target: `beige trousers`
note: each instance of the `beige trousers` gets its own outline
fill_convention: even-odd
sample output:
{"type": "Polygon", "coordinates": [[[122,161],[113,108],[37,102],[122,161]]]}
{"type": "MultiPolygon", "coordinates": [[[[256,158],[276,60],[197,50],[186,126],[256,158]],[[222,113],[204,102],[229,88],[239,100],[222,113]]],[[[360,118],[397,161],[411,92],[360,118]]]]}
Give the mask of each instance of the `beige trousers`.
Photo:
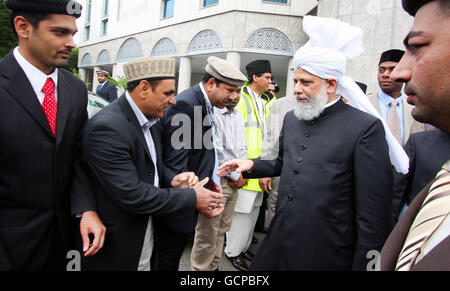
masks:
{"type": "Polygon", "coordinates": [[[223,190],[224,208],[224,212],[220,216],[211,219],[199,214],[195,234],[194,243],[191,255],[191,267],[193,271],[213,271],[217,269],[222,258],[224,243],[225,233],[230,229],[232,222],[235,204],[238,197],[238,189],[233,189],[227,184],[228,180],[226,179],[221,179],[221,185],[223,190]]]}

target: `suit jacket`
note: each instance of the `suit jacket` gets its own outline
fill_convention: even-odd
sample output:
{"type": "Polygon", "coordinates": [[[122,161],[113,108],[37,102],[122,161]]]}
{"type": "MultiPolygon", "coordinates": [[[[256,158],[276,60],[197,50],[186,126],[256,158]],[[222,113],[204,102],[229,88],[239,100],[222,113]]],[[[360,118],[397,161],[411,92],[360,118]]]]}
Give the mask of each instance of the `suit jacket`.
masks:
{"type": "Polygon", "coordinates": [[[432,130],[411,135],[409,141],[405,146],[405,150],[410,160],[410,166],[409,173],[405,175],[398,173],[394,173],[394,185],[393,216],[394,222],[397,222],[397,218],[401,211],[404,204],[408,205],[413,201],[415,197],[429,182],[433,180],[436,174],[444,163],[450,159],[450,133],[439,130],[432,130]]]}
{"type": "MultiPolygon", "coordinates": [[[[424,131],[425,130],[425,126],[424,124],[417,121],[413,118],[411,112],[414,107],[414,106],[407,103],[406,98],[403,98],[403,117],[404,122],[403,126],[404,130],[404,139],[405,145],[408,140],[411,134],[424,131]]],[[[367,95],[370,101],[377,111],[380,112],[380,106],[378,102],[378,97],[377,93],[373,93],[368,95],[367,95]]]]}
{"type": "MultiPolygon", "coordinates": [[[[430,182],[415,198],[390,235],[383,247],[380,258],[380,269],[383,271],[394,271],[396,266],[397,261],[411,226],[423,203],[429,192],[431,186],[433,182],[430,182]]],[[[450,266],[449,252],[450,248],[450,236],[449,236],[441,242],[412,267],[410,271],[450,271],[450,266]]]]}
{"type": "Polygon", "coordinates": [[[106,80],[106,85],[105,83],[102,87],[101,83],[97,88],[96,93],[96,95],[101,97],[108,101],[108,102],[112,102],[116,100],[118,98],[117,91],[116,87],[108,82],[106,80]]]}
{"type": "Polygon", "coordinates": [[[299,121],[292,111],[286,114],[280,138],[280,151],[277,159],[268,161],[256,160],[252,172],[243,176],[255,178],[269,176],[281,176],[276,212],[268,232],[251,266],[251,270],[365,270],[369,261],[366,257],[370,250],[380,250],[390,231],[390,211],[392,199],[392,173],[385,134],[381,121],[346,104],[342,100],[323,111],[321,116],[312,121],[299,121]]]}
{"type": "MultiPolygon", "coordinates": [[[[178,173],[190,171],[195,172],[201,181],[207,177],[211,178],[214,168],[215,156],[213,147],[207,148],[207,145],[212,138],[211,127],[204,97],[199,85],[195,85],[181,93],[176,98],[177,104],[169,108],[162,121],[163,133],[164,162],[167,167],[178,173]]],[[[192,233],[195,229],[198,215],[197,211],[192,211],[190,215],[182,216],[169,216],[162,218],[158,218],[159,222],[176,231],[184,233],[192,233]]]]}
{"type": "MultiPolygon", "coordinates": [[[[97,202],[98,213],[107,228],[104,248],[95,256],[85,259],[82,266],[82,270],[137,270],[149,217],[155,215],[194,212],[196,201],[195,191],[191,189],[164,189],[153,186],[155,174],[155,168],[141,127],[126,97],[122,96],[119,100],[114,102],[90,119],[83,136],[82,150],[97,202]]],[[[159,122],[150,128],[156,149],[158,173],[161,181],[160,185],[168,185],[175,174],[164,166],[162,161],[161,128],[159,122]]]]}
{"type": "MultiPolygon", "coordinates": [[[[0,61],[0,136],[2,141],[0,145],[0,270],[40,270],[49,254],[56,227],[67,249],[72,248],[74,230],[70,213],[70,194],[74,173],[74,165],[77,158],[77,143],[81,130],[87,119],[87,89],[83,82],[63,69],[58,70],[58,96],[56,140],[53,136],[46,116],[28,79],[11,52],[0,61]]],[[[87,200],[77,195],[74,199],[76,210],[87,209],[86,204],[87,200]]]]}

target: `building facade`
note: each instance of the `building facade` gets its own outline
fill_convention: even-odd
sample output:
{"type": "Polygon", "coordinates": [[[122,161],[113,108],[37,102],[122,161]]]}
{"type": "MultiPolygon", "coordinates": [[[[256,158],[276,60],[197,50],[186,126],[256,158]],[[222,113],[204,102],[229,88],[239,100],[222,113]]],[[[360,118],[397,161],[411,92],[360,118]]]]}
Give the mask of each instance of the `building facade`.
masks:
{"type": "Polygon", "coordinates": [[[82,23],[80,27],[79,60],[80,75],[91,91],[98,85],[95,71],[100,69],[107,70],[116,79],[123,75],[123,64],[130,61],[150,57],[177,57],[177,87],[178,93],[200,81],[208,57],[212,55],[231,61],[245,73],[245,66],[253,60],[264,59],[271,61],[274,78],[281,87],[280,96],[290,95],[293,91],[292,73],[289,69],[292,65],[292,59],[296,50],[306,43],[308,39],[302,28],[302,20],[304,15],[315,15],[338,18],[359,26],[369,33],[364,36],[367,48],[365,55],[350,61],[348,74],[357,80],[369,84],[369,90],[376,88],[376,59],[384,49],[401,48],[402,38],[406,33],[412,19],[405,21],[409,16],[401,10],[401,0],[227,0],[79,0],[83,6],[82,23]],[[378,32],[380,25],[382,29],[390,31],[378,32]]]}

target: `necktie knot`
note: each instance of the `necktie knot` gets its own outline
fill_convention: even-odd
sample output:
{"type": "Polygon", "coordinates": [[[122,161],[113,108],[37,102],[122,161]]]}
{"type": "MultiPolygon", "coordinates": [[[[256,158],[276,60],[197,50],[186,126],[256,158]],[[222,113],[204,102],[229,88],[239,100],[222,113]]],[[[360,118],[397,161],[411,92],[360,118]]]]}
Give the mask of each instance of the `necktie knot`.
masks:
{"type": "Polygon", "coordinates": [[[42,90],[43,93],[48,94],[54,94],[55,92],[55,84],[52,78],[48,78],[46,81],[42,90]]]}
{"type": "Polygon", "coordinates": [[[395,99],[393,100],[392,100],[390,104],[391,106],[391,108],[395,108],[399,103],[400,102],[396,99],[395,99]]]}

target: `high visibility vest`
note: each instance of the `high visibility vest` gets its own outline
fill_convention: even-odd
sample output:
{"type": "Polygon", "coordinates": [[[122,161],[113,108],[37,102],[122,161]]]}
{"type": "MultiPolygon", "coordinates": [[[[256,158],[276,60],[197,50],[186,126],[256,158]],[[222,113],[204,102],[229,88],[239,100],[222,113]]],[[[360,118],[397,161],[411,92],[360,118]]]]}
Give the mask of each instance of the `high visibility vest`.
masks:
{"type": "MultiPolygon", "coordinates": [[[[260,157],[263,143],[263,137],[262,128],[266,125],[270,112],[271,105],[272,105],[276,98],[265,98],[271,101],[267,101],[262,98],[262,103],[264,107],[265,115],[265,120],[261,120],[249,91],[249,87],[247,83],[241,90],[241,98],[236,108],[240,111],[244,119],[247,142],[247,159],[255,159],[260,157]]],[[[255,191],[259,192],[263,190],[259,187],[259,179],[249,179],[248,183],[242,189],[250,191],[255,191]]]]}

